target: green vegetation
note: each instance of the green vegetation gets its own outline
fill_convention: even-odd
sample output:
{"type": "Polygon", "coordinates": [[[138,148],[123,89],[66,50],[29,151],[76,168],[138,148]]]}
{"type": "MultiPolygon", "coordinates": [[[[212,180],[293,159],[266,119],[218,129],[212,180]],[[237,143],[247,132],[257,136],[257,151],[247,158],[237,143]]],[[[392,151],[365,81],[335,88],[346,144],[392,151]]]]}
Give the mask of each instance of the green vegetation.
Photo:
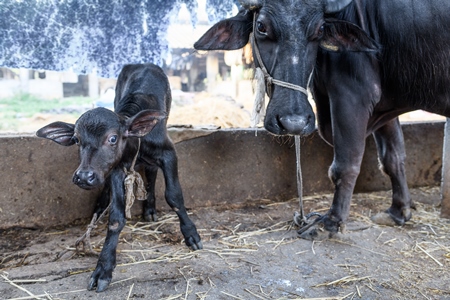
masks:
{"type": "Polygon", "coordinates": [[[93,99],[88,97],[73,97],[58,99],[44,99],[37,96],[25,93],[20,93],[10,97],[4,98],[0,98],[0,130],[6,130],[13,131],[17,130],[19,122],[25,118],[29,118],[38,113],[42,113],[53,109],[57,109],[70,106],[81,106],[88,105],[93,103],[93,99]]]}

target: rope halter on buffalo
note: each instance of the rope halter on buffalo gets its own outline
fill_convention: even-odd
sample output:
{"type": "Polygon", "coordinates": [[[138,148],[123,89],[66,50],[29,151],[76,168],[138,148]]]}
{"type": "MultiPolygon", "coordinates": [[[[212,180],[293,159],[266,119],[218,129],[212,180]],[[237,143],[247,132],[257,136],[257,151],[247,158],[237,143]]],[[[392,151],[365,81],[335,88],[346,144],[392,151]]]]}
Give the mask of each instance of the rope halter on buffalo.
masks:
{"type": "MultiPolygon", "coordinates": [[[[260,52],[258,48],[254,34],[254,31],[256,27],[256,18],[257,14],[255,11],[253,18],[253,30],[250,34],[250,41],[254,55],[259,66],[255,68],[256,89],[254,106],[251,118],[252,127],[255,127],[261,120],[265,112],[265,93],[267,93],[270,98],[272,95],[272,85],[276,85],[298,91],[304,94],[308,97],[307,89],[301,86],[275,79],[270,75],[262,60],[260,52]]],[[[313,216],[321,216],[315,213],[304,216],[303,200],[302,196],[303,190],[300,156],[300,136],[296,135],[295,138],[296,160],[296,168],[297,190],[299,202],[300,212],[294,212],[294,223],[300,227],[299,232],[300,234],[315,224],[315,222],[308,224],[308,220],[313,216]]],[[[312,72],[307,83],[311,80],[312,72]]]]}

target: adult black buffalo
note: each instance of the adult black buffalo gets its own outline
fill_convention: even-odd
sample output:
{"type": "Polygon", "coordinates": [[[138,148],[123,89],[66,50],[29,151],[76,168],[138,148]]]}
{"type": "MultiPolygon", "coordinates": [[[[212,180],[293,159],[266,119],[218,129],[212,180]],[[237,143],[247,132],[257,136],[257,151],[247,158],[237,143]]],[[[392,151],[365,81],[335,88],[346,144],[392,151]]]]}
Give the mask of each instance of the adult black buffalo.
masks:
{"type": "Polygon", "coordinates": [[[403,135],[397,116],[406,112],[420,109],[450,117],[450,1],[446,0],[261,0],[245,2],[237,15],[217,23],[197,41],[194,47],[200,50],[229,50],[241,48],[252,38],[256,66],[267,67],[266,79],[271,87],[264,125],[267,130],[275,134],[307,135],[315,129],[315,116],[302,87],[309,85],[317,107],[318,129],[324,140],[334,146],[334,158],[328,174],[336,187],[331,209],[319,220],[328,232],[337,232],[347,219],[355,183],[359,173],[367,135],[374,135],[382,168],[390,177],[393,190],[392,206],[386,211],[397,224],[402,225],[411,218],[412,201],[408,190],[404,166],[405,154],[403,135]],[[295,89],[279,82],[295,85],[295,89]]]}

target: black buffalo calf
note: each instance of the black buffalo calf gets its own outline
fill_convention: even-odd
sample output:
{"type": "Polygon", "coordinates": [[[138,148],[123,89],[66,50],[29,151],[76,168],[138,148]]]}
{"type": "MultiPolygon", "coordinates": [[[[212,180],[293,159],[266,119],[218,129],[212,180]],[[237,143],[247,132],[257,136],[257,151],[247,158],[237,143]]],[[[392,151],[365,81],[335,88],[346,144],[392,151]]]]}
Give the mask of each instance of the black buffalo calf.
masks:
{"type": "Polygon", "coordinates": [[[111,203],[107,236],[95,270],[89,279],[88,290],[95,289],[99,292],[104,291],[110,283],[116,262],[116,249],[119,235],[126,222],[125,211],[126,207],[124,182],[127,170],[132,166],[133,160],[137,156],[136,168],[143,168],[147,179],[147,198],[144,205],[144,216],[146,220],[156,220],[155,197],[155,182],[158,168],[162,169],[166,185],[165,196],[167,202],[178,215],[181,229],[186,245],[195,250],[203,247],[195,226],[187,214],[178,177],[177,158],[174,146],[167,134],[166,124],[171,102],[171,95],[168,79],[160,68],[152,64],[125,65],[118,78],[114,104],[115,112],[102,108],[95,108],[85,113],[73,124],[57,122],[48,125],[37,131],[37,136],[49,139],[64,146],[79,145],[80,164],[73,176],[73,182],[83,189],[91,189],[104,186],[97,209],[97,213],[105,208],[105,199],[111,203]]]}

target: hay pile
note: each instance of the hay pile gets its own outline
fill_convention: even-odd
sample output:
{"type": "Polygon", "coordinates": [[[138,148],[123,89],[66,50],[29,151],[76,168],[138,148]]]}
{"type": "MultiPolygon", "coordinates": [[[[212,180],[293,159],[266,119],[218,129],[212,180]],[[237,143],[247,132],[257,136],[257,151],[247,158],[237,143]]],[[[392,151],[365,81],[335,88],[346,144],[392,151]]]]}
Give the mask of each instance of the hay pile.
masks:
{"type": "Polygon", "coordinates": [[[194,97],[191,102],[183,105],[177,105],[175,102],[171,110],[168,122],[171,125],[177,125],[212,126],[223,128],[246,128],[250,126],[250,111],[241,104],[236,102],[235,100],[228,96],[222,95],[215,95],[213,96],[206,93],[197,93],[194,97]]]}

